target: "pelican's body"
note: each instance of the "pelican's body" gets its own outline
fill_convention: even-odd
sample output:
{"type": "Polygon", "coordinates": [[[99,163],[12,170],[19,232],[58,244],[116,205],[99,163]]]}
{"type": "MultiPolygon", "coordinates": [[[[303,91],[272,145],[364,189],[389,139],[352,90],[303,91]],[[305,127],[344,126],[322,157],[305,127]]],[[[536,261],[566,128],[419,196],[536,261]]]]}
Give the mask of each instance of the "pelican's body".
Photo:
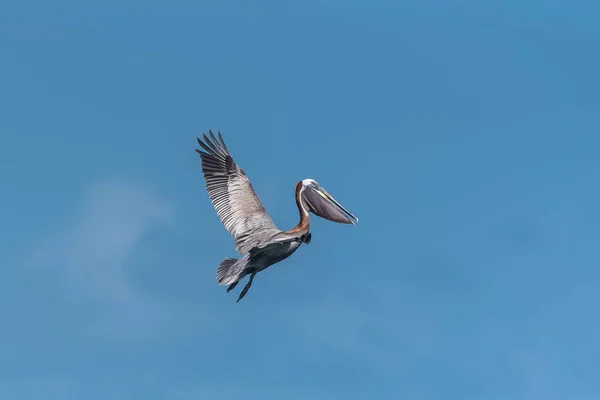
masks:
{"type": "Polygon", "coordinates": [[[234,288],[249,273],[250,278],[240,295],[237,301],[244,297],[252,284],[254,278],[257,273],[289,257],[304,243],[309,244],[311,239],[309,212],[335,222],[353,224],[357,218],[346,210],[313,179],[305,179],[295,184],[295,196],[300,215],[300,222],[293,228],[284,232],[277,228],[258,199],[246,174],[233,160],[219,131],[218,141],[210,130],[210,139],[204,134],[204,142],[198,138],[198,142],[204,151],[196,150],[201,156],[202,169],[206,182],[207,191],[221,221],[234,238],[236,250],[243,256],[239,259],[229,258],[223,259],[217,270],[217,282],[221,285],[229,285],[227,292],[234,288]]]}

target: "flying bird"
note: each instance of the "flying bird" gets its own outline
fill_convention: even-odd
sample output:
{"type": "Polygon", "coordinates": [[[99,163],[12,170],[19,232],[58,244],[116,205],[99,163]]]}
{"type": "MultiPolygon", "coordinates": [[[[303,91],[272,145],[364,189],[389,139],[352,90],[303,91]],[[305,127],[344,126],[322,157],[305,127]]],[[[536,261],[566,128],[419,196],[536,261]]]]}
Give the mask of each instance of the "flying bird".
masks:
{"type": "Polygon", "coordinates": [[[235,247],[241,258],[224,258],[217,269],[216,278],[219,285],[228,285],[227,294],[247,275],[251,275],[236,302],[240,301],[248,292],[257,273],[289,257],[303,244],[309,244],[311,240],[309,212],[336,223],[353,224],[359,219],[349,212],[313,179],[304,179],[295,184],[295,198],[300,216],[298,224],[290,230],[282,231],[276,227],[257,196],[247,175],[234,161],[219,131],[218,138],[209,130],[210,138],[203,134],[204,142],[199,137],[197,140],[202,149],[194,150],[200,155],[202,172],[204,176],[209,197],[222,223],[234,238],[235,247]]]}

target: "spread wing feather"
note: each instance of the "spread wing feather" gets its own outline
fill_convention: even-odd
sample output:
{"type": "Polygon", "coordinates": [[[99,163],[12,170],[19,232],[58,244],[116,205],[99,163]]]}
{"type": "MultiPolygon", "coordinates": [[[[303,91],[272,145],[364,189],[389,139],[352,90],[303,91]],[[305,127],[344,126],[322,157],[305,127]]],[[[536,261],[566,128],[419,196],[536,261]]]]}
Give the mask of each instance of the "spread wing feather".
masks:
{"type": "Polygon", "coordinates": [[[249,179],[245,173],[233,160],[224,142],[220,132],[218,132],[218,140],[209,129],[210,138],[203,134],[204,141],[197,137],[197,141],[204,151],[196,149],[196,153],[200,153],[202,169],[206,183],[207,190],[212,203],[222,223],[234,238],[236,250],[241,254],[248,252],[252,248],[262,246],[281,231],[276,227],[257,196],[249,179]]]}

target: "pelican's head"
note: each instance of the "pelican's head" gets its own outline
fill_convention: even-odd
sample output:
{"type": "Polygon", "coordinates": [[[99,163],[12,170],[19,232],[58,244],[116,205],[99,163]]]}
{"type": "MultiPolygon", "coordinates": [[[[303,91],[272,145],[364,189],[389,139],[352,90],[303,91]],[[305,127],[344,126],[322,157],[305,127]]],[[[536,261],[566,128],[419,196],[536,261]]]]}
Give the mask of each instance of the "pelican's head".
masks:
{"type": "Polygon", "coordinates": [[[301,193],[302,199],[308,208],[308,211],[318,216],[334,222],[350,224],[354,224],[354,221],[358,222],[358,218],[356,217],[348,211],[339,203],[323,188],[313,179],[305,179],[301,182],[302,186],[301,193]]]}

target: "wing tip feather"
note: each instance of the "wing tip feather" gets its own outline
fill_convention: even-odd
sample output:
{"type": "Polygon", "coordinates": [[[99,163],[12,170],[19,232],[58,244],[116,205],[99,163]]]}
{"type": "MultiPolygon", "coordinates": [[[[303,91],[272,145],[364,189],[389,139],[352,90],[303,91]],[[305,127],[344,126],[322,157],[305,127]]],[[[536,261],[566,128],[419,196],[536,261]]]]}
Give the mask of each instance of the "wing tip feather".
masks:
{"type": "Polygon", "coordinates": [[[203,149],[207,151],[209,155],[219,155],[225,157],[230,156],[229,151],[224,141],[220,131],[217,131],[217,137],[210,128],[208,131],[209,134],[203,133],[203,140],[199,137],[196,138],[198,143],[203,149]]]}

